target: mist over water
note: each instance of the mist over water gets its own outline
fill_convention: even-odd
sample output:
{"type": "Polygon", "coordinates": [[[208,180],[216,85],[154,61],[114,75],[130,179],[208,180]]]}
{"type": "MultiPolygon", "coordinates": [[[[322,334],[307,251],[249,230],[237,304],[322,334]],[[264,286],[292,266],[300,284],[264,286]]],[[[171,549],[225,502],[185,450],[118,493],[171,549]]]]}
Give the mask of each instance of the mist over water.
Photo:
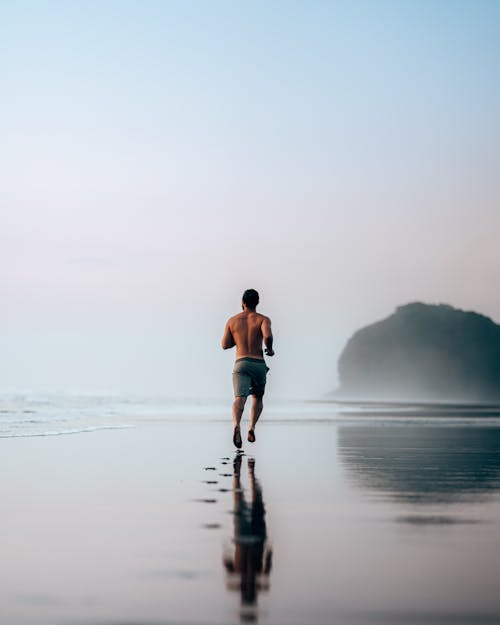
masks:
{"type": "Polygon", "coordinates": [[[57,3],[5,4],[0,10],[5,50],[0,61],[5,95],[0,105],[4,121],[0,158],[5,175],[2,187],[0,242],[0,339],[3,357],[0,367],[1,389],[18,391],[131,392],[191,398],[224,396],[230,389],[231,356],[218,352],[225,319],[239,310],[241,292],[250,287],[261,291],[262,312],[274,319],[277,355],[272,365],[272,391],[278,397],[317,397],[337,386],[336,360],[351,333],[409,301],[445,302],[500,319],[497,233],[499,229],[497,158],[500,100],[497,72],[499,8],[494,2],[448,4],[350,3],[235,4],[222,2],[209,7],[147,1],[142,3],[73,4],[61,11],[57,3]]]}

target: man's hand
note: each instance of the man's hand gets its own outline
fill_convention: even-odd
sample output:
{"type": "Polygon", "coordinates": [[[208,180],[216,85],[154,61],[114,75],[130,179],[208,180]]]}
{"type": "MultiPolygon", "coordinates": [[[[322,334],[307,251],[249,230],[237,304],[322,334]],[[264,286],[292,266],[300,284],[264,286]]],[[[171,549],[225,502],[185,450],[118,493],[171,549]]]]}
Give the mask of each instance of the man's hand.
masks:
{"type": "Polygon", "coordinates": [[[265,350],[265,354],[270,357],[274,356],[275,353],[273,349],[271,348],[266,348],[265,350]]]}

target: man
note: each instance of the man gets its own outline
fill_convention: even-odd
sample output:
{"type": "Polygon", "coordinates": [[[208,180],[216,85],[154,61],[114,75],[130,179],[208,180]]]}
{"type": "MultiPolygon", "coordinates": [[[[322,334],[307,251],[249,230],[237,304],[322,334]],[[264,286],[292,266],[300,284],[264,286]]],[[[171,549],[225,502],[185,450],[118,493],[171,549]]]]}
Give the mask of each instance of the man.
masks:
{"type": "Polygon", "coordinates": [[[235,399],[232,410],[234,428],[233,437],[233,443],[238,448],[242,447],[240,424],[246,401],[249,394],[253,396],[250,422],[247,438],[249,442],[255,442],[255,427],[263,408],[263,397],[265,389],[267,368],[264,360],[262,346],[264,341],[266,355],[273,356],[273,338],[270,318],[256,312],[256,308],[259,302],[259,293],[253,289],[249,289],[244,292],[242,299],[242,312],[227,321],[222,341],[222,349],[229,349],[236,346],[236,359],[233,372],[233,382],[235,399]]]}

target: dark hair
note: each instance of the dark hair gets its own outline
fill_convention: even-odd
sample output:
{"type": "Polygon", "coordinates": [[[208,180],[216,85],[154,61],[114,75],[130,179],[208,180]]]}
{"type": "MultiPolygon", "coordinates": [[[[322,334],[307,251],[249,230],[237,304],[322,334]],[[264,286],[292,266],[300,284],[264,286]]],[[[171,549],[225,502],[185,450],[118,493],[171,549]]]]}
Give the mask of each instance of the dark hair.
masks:
{"type": "Polygon", "coordinates": [[[243,294],[242,300],[245,305],[250,309],[255,309],[259,302],[259,295],[257,291],[253,289],[247,289],[243,294]]]}

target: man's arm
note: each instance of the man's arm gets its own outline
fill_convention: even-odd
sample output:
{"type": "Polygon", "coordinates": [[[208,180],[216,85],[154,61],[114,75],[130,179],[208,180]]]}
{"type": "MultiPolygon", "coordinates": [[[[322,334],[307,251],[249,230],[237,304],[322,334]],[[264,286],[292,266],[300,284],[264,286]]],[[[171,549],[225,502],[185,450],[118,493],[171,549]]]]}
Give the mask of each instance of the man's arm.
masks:
{"type": "Polygon", "coordinates": [[[266,355],[270,356],[274,356],[273,343],[273,336],[271,328],[271,321],[269,318],[265,317],[262,323],[261,327],[264,343],[266,348],[265,351],[266,355]]]}
{"type": "Polygon", "coordinates": [[[235,341],[229,326],[229,320],[226,324],[223,336],[221,343],[224,350],[229,349],[235,346],[235,341]]]}

